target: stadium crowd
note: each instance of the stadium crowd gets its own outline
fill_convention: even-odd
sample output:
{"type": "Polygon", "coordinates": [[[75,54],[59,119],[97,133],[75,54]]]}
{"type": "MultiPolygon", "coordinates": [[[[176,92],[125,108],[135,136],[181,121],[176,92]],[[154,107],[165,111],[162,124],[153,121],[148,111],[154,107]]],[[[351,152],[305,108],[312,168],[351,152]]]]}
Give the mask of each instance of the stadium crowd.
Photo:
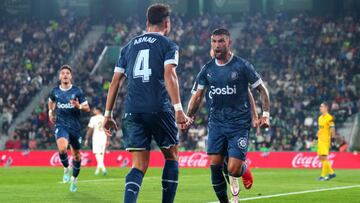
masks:
{"type": "Polygon", "coordinates": [[[43,86],[48,84],[55,74],[60,64],[66,63],[70,55],[90,28],[89,24],[87,19],[83,19],[69,18],[65,16],[61,20],[55,21],[45,22],[33,19],[21,20],[16,19],[12,20],[1,20],[0,37],[0,79],[1,83],[0,88],[0,107],[2,111],[0,118],[0,132],[6,132],[8,128],[19,112],[21,112],[34,96],[43,86]]]}
{"type": "MultiPolygon", "coordinates": [[[[329,101],[331,105],[331,112],[335,115],[337,124],[358,111],[360,106],[359,93],[359,87],[355,85],[360,82],[359,61],[359,55],[356,51],[360,49],[360,24],[356,18],[348,17],[331,19],[309,16],[302,14],[290,17],[285,14],[279,14],[271,18],[259,15],[243,17],[240,37],[233,40],[233,51],[240,56],[252,62],[260,73],[270,90],[272,127],[267,131],[263,130],[260,136],[255,136],[252,132],[250,150],[272,151],[293,150],[314,150],[313,142],[315,138],[317,127],[318,106],[323,101],[329,101]]],[[[232,27],[230,16],[202,16],[195,19],[187,20],[181,15],[173,17],[172,31],[170,37],[180,45],[180,64],[178,70],[183,105],[186,106],[195,77],[203,64],[210,59],[209,54],[210,47],[209,34],[216,27],[232,27]]],[[[143,25],[135,18],[130,18],[122,23],[112,21],[108,22],[105,32],[97,42],[90,46],[86,52],[74,63],[75,73],[75,84],[83,88],[91,106],[105,107],[106,96],[111,78],[113,67],[99,74],[89,75],[105,45],[122,45],[132,37],[143,32],[143,25]]],[[[10,137],[7,148],[14,147],[24,149],[50,149],[55,147],[55,142],[47,116],[46,98],[33,112],[33,117],[19,126],[10,137]]],[[[207,123],[206,108],[204,104],[199,112],[194,125],[181,139],[180,150],[205,150],[207,139],[207,123]]],[[[111,139],[110,149],[122,149],[122,133],[120,129],[111,139]]],[[[115,111],[117,118],[117,123],[121,124],[122,102],[126,92],[124,88],[120,93],[115,111]]],[[[337,135],[334,144],[334,149],[338,149],[346,145],[341,135],[337,135]]],[[[58,65],[51,63],[56,72],[58,65]]],[[[255,100],[260,95],[255,94],[255,100]]],[[[84,119],[84,125],[89,120],[84,119]]]]}

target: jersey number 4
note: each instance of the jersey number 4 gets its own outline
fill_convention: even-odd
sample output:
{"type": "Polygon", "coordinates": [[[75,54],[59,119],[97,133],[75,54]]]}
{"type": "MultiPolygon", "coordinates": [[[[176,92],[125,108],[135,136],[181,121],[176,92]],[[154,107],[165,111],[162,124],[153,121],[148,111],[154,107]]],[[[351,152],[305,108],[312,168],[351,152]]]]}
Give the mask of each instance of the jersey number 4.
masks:
{"type": "Polygon", "coordinates": [[[135,64],[133,71],[133,78],[137,78],[141,77],[143,82],[148,82],[150,81],[150,77],[152,73],[151,69],[149,67],[149,49],[144,49],[139,51],[136,59],[135,64]]]}

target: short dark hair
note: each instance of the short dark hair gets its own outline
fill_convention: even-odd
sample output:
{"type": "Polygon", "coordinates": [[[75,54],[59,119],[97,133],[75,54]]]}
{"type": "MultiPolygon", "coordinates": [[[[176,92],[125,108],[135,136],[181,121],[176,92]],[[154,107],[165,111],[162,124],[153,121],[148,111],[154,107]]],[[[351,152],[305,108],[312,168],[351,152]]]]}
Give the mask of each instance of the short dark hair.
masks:
{"type": "Polygon", "coordinates": [[[327,107],[329,107],[329,103],[325,101],[321,103],[323,105],[327,107]]]}
{"type": "Polygon", "coordinates": [[[94,109],[99,110],[101,112],[102,112],[102,108],[98,106],[95,106],[94,109]]]}
{"type": "Polygon", "coordinates": [[[230,33],[227,29],[223,28],[219,28],[214,30],[213,30],[211,35],[225,35],[229,37],[230,37],[230,33]]]}
{"type": "Polygon", "coordinates": [[[147,21],[152,25],[158,25],[162,23],[166,18],[170,17],[171,10],[169,5],[163,4],[154,4],[150,6],[149,6],[147,10],[147,21]]]}
{"type": "Polygon", "coordinates": [[[63,65],[60,67],[59,72],[63,70],[63,69],[67,69],[68,70],[72,73],[72,69],[70,65],[66,64],[64,65],[63,65]]]}

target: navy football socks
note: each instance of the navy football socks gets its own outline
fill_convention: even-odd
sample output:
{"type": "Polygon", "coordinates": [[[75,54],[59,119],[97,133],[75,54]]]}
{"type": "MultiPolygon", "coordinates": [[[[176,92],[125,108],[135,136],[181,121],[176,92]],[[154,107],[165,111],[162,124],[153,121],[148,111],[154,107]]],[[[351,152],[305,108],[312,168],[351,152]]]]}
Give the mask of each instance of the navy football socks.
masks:
{"type": "Polygon", "coordinates": [[[228,203],[229,201],[227,194],[227,185],[226,181],[222,172],[222,167],[224,166],[218,165],[212,165],[210,166],[211,172],[211,179],[214,190],[220,202],[221,203],[228,203]]]}
{"type": "Polygon", "coordinates": [[[61,160],[62,165],[66,168],[69,166],[68,157],[67,153],[60,153],[59,151],[60,162],[61,160]]]}
{"type": "Polygon", "coordinates": [[[124,202],[125,203],[135,203],[137,199],[139,193],[143,178],[144,175],[142,171],[136,168],[132,168],[126,177],[125,189],[124,202]]]}
{"type": "Polygon", "coordinates": [[[165,165],[163,170],[162,181],[162,190],[163,188],[162,195],[162,202],[165,203],[170,203],[174,202],[174,200],[176,193],[178,182],[179,170],[178,166],[178,162],[174,160],[166,160],[165,165]]]}
{"type": "Polygon", "coordinates": [[[77,178],[78,174],[79,175],[81,163],[81,160],[77,161],[73,160],[73,172],[72,176],[75,178],[77,178]]]}

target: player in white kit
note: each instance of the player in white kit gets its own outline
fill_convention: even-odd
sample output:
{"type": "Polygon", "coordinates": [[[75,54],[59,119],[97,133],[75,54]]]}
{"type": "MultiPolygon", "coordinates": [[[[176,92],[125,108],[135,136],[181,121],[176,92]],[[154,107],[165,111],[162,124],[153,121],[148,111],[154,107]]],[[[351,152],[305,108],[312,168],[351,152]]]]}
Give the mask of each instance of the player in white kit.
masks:
{"type": "Polygon", "coordinates": [[[99,175],[100,169],[105,176],[107,173],[104,163],[104,157],[106,146],[107,146],[108,136],[106,135],[103,127],[104,117],[102,114],[102,110],[98,107],[94,107],[96,108],[93,108],[93,112],[94,116],[91,117],[88,125],[88,129],[85,144],[85,146],[87,146],[89,142],[90,137],[92,137],[92,149],[97,161],[97,167],[95,173],[95,175],[99,175]]]}

